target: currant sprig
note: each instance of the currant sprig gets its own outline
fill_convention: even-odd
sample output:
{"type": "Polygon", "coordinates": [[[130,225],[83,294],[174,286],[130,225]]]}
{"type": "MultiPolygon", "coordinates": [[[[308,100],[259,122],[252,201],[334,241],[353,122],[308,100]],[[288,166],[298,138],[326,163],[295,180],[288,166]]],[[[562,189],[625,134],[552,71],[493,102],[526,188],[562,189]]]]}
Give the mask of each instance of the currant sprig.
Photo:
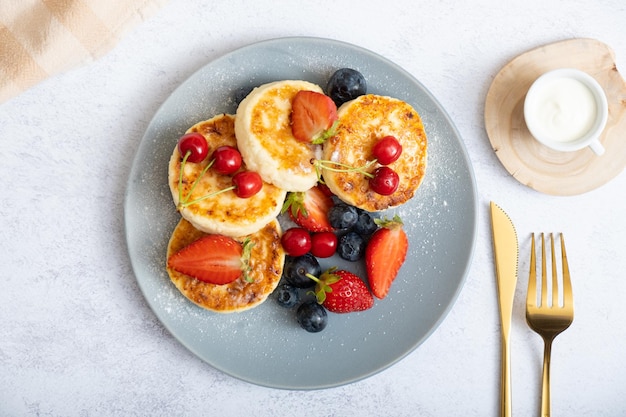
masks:
{"type": "Polygon", "coordinates": [[[239,198],[249,198],[256,194],[262,189],[263,183],[258,173],[251,171],[238,171],[242,164],[241,156],[236,148],[228,146],[221,146],[214,151],[210,160],[193,182],[186,196],[183,195],[183,175],[187,162],[200,163],[208,156],[208,145],[205,138],[199,133],[193,132],[184,135],[179,139],[178,146],[180,154],[183,155],[180,168],[178,182],[178,190],[179,196],[177,209],[181,209],[222,193],[233,191],[239,198]],[[193,191],[206,173],[212,167],[221,175],[233,174],[231,186],[216,191],[190,201],[193,191]]]}
{"type": "Polygon", "coordinates": [[[214,192],[193,200],[189,202],[189,198],[190,198],[195,188],[201,179],[214,163],[215,159],[211,160],[201,172],[195,180],[190,188],[188,193],[186,197],[183,197],[182,185],[183,181],[183,171],[189,156],[191,155],[191,151],[188,151],[183,158],[181,165],[179,176],[179,183],[178,187],[179,195],[179,200],[178,207],[181,208],[191,205],[203,200],[214,196],[221,193],[234,189],[234,185],[225,189],[214,192]]]}
{"type": "Polygon", "coordinates": [[[322,170],[326,170],[334,172],[342,172],[346,173],[355,172],[359,173],[371,179],[374,175],[367,171],[378,162],[374,158],[374,160],[367,161],[364,165],[356,167],[346,164],[334,161],[326,160],[319,160],[315,159],[313,163],[319,181],[323,183],[322,170]]]}
{"type": "Polygon", "coordinates": [[[387,166],[397,160],[402,152],[402,147],[399,141],[393,136],[385,136],[374,145],[372,153],[373,159],[369,160],[363,165],[355,167],[340,162],[324,160],[312,160],[319,182],[323,183],[322,172],[324,170],[335,172],[343,172],[345,173],[356,172],[361,174],[369,180],[369,187],[378,194],[383,195],[391,195],[398,189],[399,183],[399,176],[393,169],[387,166]],[[370,168],[376,164],[380,164],[380,166],[370,172],[370,168]]]}

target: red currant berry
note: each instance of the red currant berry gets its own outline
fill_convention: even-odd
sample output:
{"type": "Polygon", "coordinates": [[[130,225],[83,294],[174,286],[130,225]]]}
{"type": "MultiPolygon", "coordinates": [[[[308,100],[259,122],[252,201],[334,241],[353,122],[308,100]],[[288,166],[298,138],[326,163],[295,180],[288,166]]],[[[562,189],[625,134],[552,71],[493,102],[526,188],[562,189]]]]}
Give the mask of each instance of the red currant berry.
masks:
{"type": "Polygon", "coordinates": [[[220,174],[225,175],[233,174],[242,166],[242,158],[240,152],[234,147],[225,145],[219,147],[213,152],[212,157],[214,161],[212,168],[220,174]]]}
{"type": "Polygon", "coordinates": [[[284,232],[281,238],[282,245],[287,254],[294,257],[301,256],[310,251],[312,246],[312,240],[311,236],[307,230],[300,227],[293,227],[284,232]]]}
{"type": "Polygon", "coordinates": [[[204,136],[196,132],[184,134],[178,141],[178,148],[182,158],[189,152],[187,161],[195,163],[202,162],[208,154],[208,145],[204,136]]]}
{"type": "Polygon", "coordinates": [[[232,183],[234,187],[233,191],[238,197],[243,198],[248,198],[253,196],[259,192],[262,189],[263,185],[262,179],[258,173],[253,171],[242,171],[232,176],[232,183]]]}
{"type": "Polygon", "coordinates": [[[336,252],[338,240],[336,235],[332,232],[320,232],[312,234],[311,239],[311,252],[315,257],[322,258],[327,258],[331,256],[336,252]]]}
{"type": "Polygon", "coordinates": [[[385,136],[377,142],[374,146],[372,150],[373,155],[381,165],[388,165],[397,160],[400,156],[402,152],[402,146],[398,140],[393,136],[385,136]]]}
{"type": "Polygon", "coordinates": [[[397,173],[389,167],[385,166],[382,166],[373,171],[373,177],[369,181],[370,188],[375,192],[382,195],[389,195],[394,193],[397,189],[399,185],[399,177],[397,173]]]}

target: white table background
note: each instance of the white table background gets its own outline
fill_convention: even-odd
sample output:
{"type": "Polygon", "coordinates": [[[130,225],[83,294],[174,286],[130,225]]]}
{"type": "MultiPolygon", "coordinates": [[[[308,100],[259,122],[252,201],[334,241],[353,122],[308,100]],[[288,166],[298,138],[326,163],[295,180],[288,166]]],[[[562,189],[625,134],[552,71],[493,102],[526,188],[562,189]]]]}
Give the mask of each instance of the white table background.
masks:
{"type": "Polygon", "coordinates": [[[113,51],[94,63],[51,78],[0,106],[0,176],[3,190],[0,213],[0,416],[200,415],[215,416],[494,416],[499,414],[500,334],[487,202],[494,199],[510,214],[520,235],[520,279],[515,301],[512,337],[513,413],[519,416],[538,415],[542,339],[529,330],[523,318],[530,235],[534,231],[561,231],[566,234],[576,302],[576,317],[573,326],[555,340],[552,369],[554,416],[626,416],[626,173],[600,188],[576,197],[552,197],[529,189],[510,176],[493,153],[483,125],[484,98],[494,76],[509,60],[530,49],[556,41],[578,37],[597,38],[616,51],[618,71],[626,75],[626,4],[623,0],[575,1],[421,1],[299,2],[280,0],[211,2],[173,0],[154,17],[128,34],[113,51]],[[179,84],[206,63],[234,49],[256,41],[283,36],[315,36],[346,41],[371,50],[399,64],[422,82],[445,107],[462,135],[475,171],[480,205],[479,233],[472,266],[461,294],[441,326],[420,347],[396,365],[363,381],[337,388],[310,392],[275,390],[248,384],[217,371],[186,350],[158,321],[141,294],[132,271],[125,244],[123,206],[126,183],[135,151],[152,115],[179,84]]]}

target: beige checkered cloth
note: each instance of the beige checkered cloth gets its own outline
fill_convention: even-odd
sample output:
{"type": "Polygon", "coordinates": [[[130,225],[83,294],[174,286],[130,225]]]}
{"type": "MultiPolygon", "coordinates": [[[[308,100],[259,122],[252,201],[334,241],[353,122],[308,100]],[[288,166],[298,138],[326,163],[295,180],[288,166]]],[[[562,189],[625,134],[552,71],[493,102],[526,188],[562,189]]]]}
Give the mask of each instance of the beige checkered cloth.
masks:
{"type": "Polygon", "coordinates": [[[48,77],[85,63],[93,61],[112,49],[124,34],[156,12],[168,0],[0,0],[0,103],[4,102],[48,77]]]}

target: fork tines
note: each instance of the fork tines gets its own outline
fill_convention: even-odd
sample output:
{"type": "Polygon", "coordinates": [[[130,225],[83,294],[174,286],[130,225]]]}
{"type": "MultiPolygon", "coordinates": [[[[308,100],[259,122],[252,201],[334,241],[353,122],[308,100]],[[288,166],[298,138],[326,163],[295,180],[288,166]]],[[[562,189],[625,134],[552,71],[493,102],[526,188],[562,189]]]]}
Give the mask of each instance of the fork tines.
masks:
{"type": "MultiPolygon", "coordinates": [[[[527,304],[530,306],[542,307],[546,308],[551,307],[559,307],[558,277],[554,234],[550,232],[551,262],[551,287],[548,288],[546,247],[544,233],[540,234],[541,242],[541,276],[540,303],[537,303],[536,262],[535,235],[533,232],[531,246],[530,272],[528,285],[527,304]],[[549,294],[551,292],[551,301],[549,304],[549,294]]],[[[568,300],[572,300],[572,292],[569,268],[563,234],[560,234],[561,246],[562,296],[563,306],[568,300]]]]}

